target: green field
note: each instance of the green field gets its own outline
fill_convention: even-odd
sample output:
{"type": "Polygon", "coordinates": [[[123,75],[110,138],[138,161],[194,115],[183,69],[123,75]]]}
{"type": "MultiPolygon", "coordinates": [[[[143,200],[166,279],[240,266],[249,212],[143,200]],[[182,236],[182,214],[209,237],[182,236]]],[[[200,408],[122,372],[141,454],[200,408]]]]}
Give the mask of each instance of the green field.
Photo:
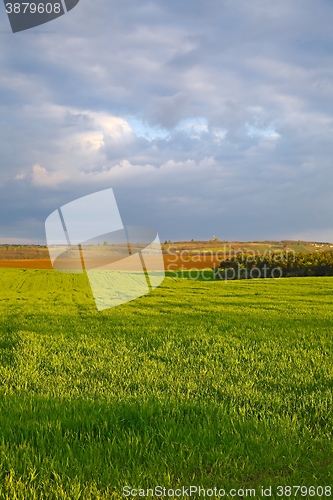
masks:
{"type": "MultiPolygon", "coordinates": [[[[0,269],[0,312],[1,316],[0,359],[1,408],[0,417],[0,498],[9,500],[52,499],[121,499],[123,487],[146,488],[160,485],[170,488],[194,485],[210,488],[255,488],[260,499],[260,486],[296,485],[333,486],[332,406],[333,348],[333,278],[295,278],[275,280],[223,281],[194,281],[169,277],[151,294],[119,307],[97,313],[85,276],[60,274],[53,271],[0,269]]],[[[274,494],[269,498],[294,498],[274,494]]]]}

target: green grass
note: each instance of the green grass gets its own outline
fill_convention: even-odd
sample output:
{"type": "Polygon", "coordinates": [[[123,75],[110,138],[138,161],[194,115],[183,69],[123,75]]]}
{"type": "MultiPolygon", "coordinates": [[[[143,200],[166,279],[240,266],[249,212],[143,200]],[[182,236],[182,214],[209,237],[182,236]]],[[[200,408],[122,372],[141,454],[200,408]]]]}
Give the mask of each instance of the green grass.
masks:
{"type": "Polygon", "coordinates": [[[295,252],[307,252],[309,251],[307,247],[303,245],[298,245],[294,244],[296,245],[291,245],[291,249],[295,252]]]}
{"type": "Polygon", "coordinates": [[[228,489],[233,487],[258,488],[262,485],[328,485],[333,483],[332,410],[333,345],[332,340],[333,310],[333,278],[297,278],[224,282],[183,280],[169,277],[152,293],[122,306],[97,313],[85,275],[69,275],[48,271],[0,269],[0,498],[11,500],[50,499],[121,499],[123,486],[141,487],[195,485],[228,489]]]}

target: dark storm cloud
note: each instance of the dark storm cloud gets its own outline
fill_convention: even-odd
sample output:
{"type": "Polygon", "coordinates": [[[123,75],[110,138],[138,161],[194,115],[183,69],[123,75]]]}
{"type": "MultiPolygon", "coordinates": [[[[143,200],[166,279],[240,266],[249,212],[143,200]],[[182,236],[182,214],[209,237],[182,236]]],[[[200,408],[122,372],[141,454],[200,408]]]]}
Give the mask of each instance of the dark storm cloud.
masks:
{"type": "MultiPolygon", "coordinates": [[[[101,0],[97,3],[86,0],[66,15],[47,25],[54,33],[0,34],[0,151],[1,226],[1,237],[43,238],[43,223],[48,214],[63,203],[105,187],[113,187],[126,223],[153,225],[166,238],[207,238],[215,234],[224,239],[303,237],[333,240],[331,197],[333,182],[332,166],[333,148],[333,39],[332,30],[333,4],[327,1],[296,0],[273,3],[266,0],[207,0],[161,1],[101,0]]],[[[0,16],[0,31],[9,31],[4,10],[0,16]]]]}

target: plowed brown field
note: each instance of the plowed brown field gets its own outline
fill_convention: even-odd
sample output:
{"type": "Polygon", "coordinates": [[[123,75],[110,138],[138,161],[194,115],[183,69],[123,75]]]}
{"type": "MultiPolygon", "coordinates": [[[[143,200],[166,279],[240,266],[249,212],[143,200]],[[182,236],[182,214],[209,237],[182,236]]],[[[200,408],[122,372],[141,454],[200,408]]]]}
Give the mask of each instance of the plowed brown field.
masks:
{"type": "MultiPolygon", "coordinates": [[[[167,255],[163,255],[165,269],[170,271],[180,269],[199,269],[212,268],[214,264],[218,264],[218,260],[213,256],[204,256],[196,257],[192,260],[185,257],[178,257],[167,255]]],[[[0,260],[0,267],[5,268],[41,269],[52,269],[52,265],[50,259],[23,259],[19,260],[0,260]]]]}

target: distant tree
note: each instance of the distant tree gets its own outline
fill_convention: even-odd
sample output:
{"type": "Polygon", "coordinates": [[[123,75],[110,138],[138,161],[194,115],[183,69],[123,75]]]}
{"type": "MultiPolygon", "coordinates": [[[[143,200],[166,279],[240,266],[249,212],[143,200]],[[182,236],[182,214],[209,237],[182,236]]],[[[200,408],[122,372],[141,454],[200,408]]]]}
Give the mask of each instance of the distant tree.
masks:
{"type": "Polygon", "coordinates": [[[106,239],[103,243],[104,246],[107,246],[109,244],[107,240],[106,239]]]}

